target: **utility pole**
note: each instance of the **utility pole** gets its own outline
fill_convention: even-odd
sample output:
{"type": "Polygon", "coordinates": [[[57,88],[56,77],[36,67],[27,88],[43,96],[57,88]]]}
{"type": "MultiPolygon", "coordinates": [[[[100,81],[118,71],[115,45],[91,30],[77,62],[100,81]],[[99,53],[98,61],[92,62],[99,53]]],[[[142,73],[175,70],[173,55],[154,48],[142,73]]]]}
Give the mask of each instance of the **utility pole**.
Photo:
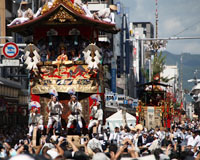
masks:
{"type": "MultiPolygon", "coordinates": [[[[181,74],[181,79],[180,80],[181,82],[180,82],[180,94],[182,94],[180,95],[181,105],[183,104],[184,101],[184,91],[183,91],[183,55],[181,54],[180,63],[181,63],[181,66],[180,67],[181,67],[181,73],[180,73],[181,74]]],[[[181,106],[182,107],[182,106],[181,106]]]]}
{"type": "Polygon", "coordinates": [[[123,20],[122,18],[123,23],[122,21],[123,25],[123,38],[122,36],[123,40],[123,47],[122,45],[123,51],[122,49],[123,55],[122,53],[123,57],[123,64],[124,80],[124,95],[127,96],[128,96],[128,74],[126,72],[126,64],[127,66],[126,57],[127,59],[126,55],[127,57],[126,52],[126,42],[127,44],[126,38],[126,34],[127,22],[127,18],[126,14],[123,14],[123,20]]]}
{"type": "Polygon", "coordinates": [[[156,10],[155,17],[156,23],[155,21],[156,27],[156,38],[158,38],[158,0],[154,1],[156,2],[156,10]]]}
{"type": "Polygon", "coordinates": [[[183,89],[183,83],[182,85],[183,81],[183,64],[182,66],[183,60],[183,56],[182,54],[180,59],[181,67],[181,101],[183,97],[182,95],[183,89]]]}
{"type": "MultiPolygon", "coordinates": [[[[6,36],[6,9],[5,2],[7,1],[3,0],[0,0],[0,5],[1,3],[0,8],[0,36],[6,36]]],[[[6,41],[7,40],[4,39],[0,40],[0,43],[5,43],[6,41]]],[[[1,58],[2,49],[0,52],[0,60],[1,58]]]]}

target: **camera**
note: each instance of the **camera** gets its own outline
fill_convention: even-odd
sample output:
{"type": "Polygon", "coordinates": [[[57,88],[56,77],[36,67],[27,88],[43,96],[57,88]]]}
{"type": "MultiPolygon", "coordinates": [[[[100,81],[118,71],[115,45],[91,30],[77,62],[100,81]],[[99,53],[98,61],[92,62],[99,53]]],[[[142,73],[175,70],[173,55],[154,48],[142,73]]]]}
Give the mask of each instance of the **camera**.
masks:
{"type": "Polygon", "coordinates": [[[117,146],[117,140],[111,140],[111,144],[116,144],[117,146]]]}
{"type": "Polygon", "coordinates": [[[124,144],[129,145],[129,143],[127,142],[124,144]]]}
{"type": "Polygon", "coordinates": [[[128,152],[128,148],[126,148],[125,147],[124,152],[128,152]]]}
{"type": "Polygon", "coordinates": [[[54,141],[52,141],[52,144],[58,144],[58,140],[54,141]]]}
{"type": "Polygon", "coordinates": [[[24,145],[24,151],[28,152],[29,148],[27,145],[24,145]]]}

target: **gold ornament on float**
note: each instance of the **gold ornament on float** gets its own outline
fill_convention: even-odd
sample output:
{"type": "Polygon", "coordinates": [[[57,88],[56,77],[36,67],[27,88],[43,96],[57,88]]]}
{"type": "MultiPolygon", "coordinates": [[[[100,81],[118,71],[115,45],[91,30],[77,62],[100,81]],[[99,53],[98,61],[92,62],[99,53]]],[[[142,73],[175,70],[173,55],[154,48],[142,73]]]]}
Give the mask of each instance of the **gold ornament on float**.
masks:
{"type": "Polygon", "coordinates": [[[44,5],[42,10],[41,14],[43,14],[47,12],[52,8],[54,8],[58,5],[62,3],[67,6],[71,8],[75,11],[79,13],[80,14],[84,14],[84,12],[80,7],[76,6],[74,6],[74,5],[71,1],[67,0],[55,0],[51,8],[49,8],[47,3],[44,5]]]}
{"type": "Polygon", "coordinates": [[[49,21],[52,21],[50,22],[58,20],[59,22],[63,23],[67,21],[74,22],[78,21],[66,11],[62,8],[64,7],[61,7],[58,12],[54,15],[50,17],[49,21]]]}

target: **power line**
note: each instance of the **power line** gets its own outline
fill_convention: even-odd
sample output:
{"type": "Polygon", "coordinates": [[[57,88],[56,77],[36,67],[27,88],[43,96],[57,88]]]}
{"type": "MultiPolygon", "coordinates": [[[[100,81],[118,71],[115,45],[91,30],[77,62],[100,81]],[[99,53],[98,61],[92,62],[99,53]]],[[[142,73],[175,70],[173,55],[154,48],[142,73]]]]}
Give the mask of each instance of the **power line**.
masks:
{"type": "MultiPolygon", "coordinates": [[[[164,38],[166,37],[160,38],[140,38],[134,40],[137,40],[150,41],[165,40],[178,40],[193,39],[200,39],[200,36],[196,36],[198,37],[172,37],[164,38]]],[[[133,41],[133,39],[127,39],[125,40],[133,41]]]]}
{"type": "Polygon", "coordinates": [[[199,22],[200,24],[200,20],[191,25],[181,31],[174,35],[172,36],[176,36],[179,35],[192,27],[198,24],[199,22]]]}

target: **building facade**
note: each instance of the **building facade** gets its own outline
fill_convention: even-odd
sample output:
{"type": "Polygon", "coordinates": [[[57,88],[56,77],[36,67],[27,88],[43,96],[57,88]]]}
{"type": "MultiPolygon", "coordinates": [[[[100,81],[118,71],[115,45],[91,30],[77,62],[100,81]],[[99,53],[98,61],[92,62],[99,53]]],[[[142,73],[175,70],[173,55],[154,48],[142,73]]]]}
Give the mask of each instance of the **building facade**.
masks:
{"type": "Polygon", "coordinates": [[[169,80],[170,81],[166,83],[171,86],[168,91],[174,94],[176,94],[177,89],[178,87],[178,83],[179,73],[178,66],[176,65],[165,65],[163,72],[161,73],[161,77],[167,77],[169,80]]]}
{"type": "MultiPolygon", "coordinates": [[[[16,65],[11,64],[13,59],[8,63],[6,63],[7,59],[4,56],[1,47],[0,54],[0,103],[0,126],[7,125],[24,124],[24,119],[28,118],[27,117],[28,103],[28,75],[24,68],[19,65],[14,66],[16,65]]],[[[1,20],[0,21],[1,33],[0,38],[1,36],[1,44],[5,44],[8,40],[8,39],[3,38],[7,36],[12,36],[13,37],[13,41],[17,43],[16,39],[16,35],[14,35],[7,30],[6,29],[6,25],[11,22],[10,21],[16,17],[16,9],[20,3],[13,3],[18,1],[6,0],[0,0],[0,16],[1,20]]],[[[19,56],[14,60],[19,62],[19,56]]]]}
{"type": "Polygon", "coordinates": [[[132,87],[134,88],[134,94],[136,98],[138,95],[139,90],[136,86],[136,85],[144,83],[148,81],[144,78],[142,71],[143,70],[147,70],[149,73],[149,79],[151,79],[151,67],[153,59],[153,53],[152,51],[147,49],[149,44],[150,46],[152,42],[143,40],[141,39],[149,38],[153,38],[154,36],[154,27],[152,23],[150,22],[131,22],[130,25],[130,38],[133,44],[133,63],[134,81],[135,79],[134,84],[132,87]],[[142,40],[137,40],[140,39],[142,40]]]}

